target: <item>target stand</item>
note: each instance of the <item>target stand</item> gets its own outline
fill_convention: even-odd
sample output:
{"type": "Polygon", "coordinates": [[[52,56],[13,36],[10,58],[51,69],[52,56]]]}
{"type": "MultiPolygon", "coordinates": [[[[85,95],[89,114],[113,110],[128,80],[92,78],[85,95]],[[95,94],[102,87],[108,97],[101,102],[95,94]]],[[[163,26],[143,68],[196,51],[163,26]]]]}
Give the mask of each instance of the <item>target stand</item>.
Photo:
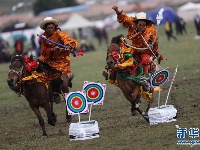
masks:
{"type": "Polygon", "coordinates": [[[175,109],[173,105],[163,105],[159,107],[150,108],[148,112],[149,119],[150,125],[161,123],[168,122],[176,121],[176,114],[177,112],[176,107],[175,109]]]}
{"type": "MultiPolygon", "coordinates": [[[[158,103],[158,107],[150,108],[148,112],[148,114],[150,125],[155,124],[167,122],[177,121],[175,120],[177,111],[175,107],[172,105],[167,105],[167,103],[169,96],[170,91],[175,77],[177,70],[177,66],[171,83],[170,86],[167,97],[165,103],[165,105],[161,105],[160,107],[160,90],[159,92],[158,103]]],[[[168,68],[162,70],[161,71],[154,75],[151,81],[152,86],[155,87],[159,86],[163,84],[168,81],[169,77],[169,73],[168,68]]]]}
{"type": "Polygon", "coordinates": [[[96,138],[99,138],[99,129],[98,122],[94,120],[89,120],[91,121],[83,121],[76,123],[71,123],[69,127],[69,137],[70,141],[77,140],[84,140],[96,138]]]}

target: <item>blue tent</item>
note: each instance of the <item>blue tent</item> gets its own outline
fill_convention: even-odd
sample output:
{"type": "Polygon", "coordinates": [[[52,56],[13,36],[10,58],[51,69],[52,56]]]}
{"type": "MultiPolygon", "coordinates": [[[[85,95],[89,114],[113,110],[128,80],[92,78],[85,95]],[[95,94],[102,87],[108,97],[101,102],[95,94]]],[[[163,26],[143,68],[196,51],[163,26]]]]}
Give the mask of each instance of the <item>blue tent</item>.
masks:
{"type": "Polygon", "coordinates": [[[165,24],[166,20],[166,18],[170,18],[168,19],[172,22],[176,22],[178,18],[178,16],[175,10],[174,10],[170,7],[164,6],[160,6],[158,7],[154,10],[150,12],[147,12],[147,17],[153,21],[154,21],[155,24],[157,24],[157,22],[156,17],[160,9],[163,8],[164,10],[163,14],[163,18],[160,23],[161,24],[165,24]]]}

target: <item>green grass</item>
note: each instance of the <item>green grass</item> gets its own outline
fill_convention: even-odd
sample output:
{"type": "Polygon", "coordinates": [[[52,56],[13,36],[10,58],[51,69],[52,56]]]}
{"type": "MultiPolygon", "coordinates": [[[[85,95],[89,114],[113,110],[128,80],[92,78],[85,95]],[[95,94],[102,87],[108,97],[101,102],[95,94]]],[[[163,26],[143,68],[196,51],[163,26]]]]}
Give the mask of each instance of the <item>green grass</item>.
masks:
{"type": "MultiPolygon", "coordinates": [[[[48,125],[45,113],[41,110],[43,116],[46,122],[46,126],[49,138],[45,140],[40,139],[42,133],[35,115],[29,107],[27,102],[24,97],[19,97],[8,88],[6,81],[8,70],[8,64],[0,64],[0,116],[1,120],[0,125],[0,131],[1,135],[0,140],[0,149],[19,150],[35,149],[42,150],[59,150],[63,149],[74,150],[157,150],[176,150],[174,149],[187,150],[191,148],[188,146],[176,146],[177,137],[175,125],[177,124],[183,128],[198,128],[200,123],[199,114],[200,102],[199,93],[200,78],[199,45],[199,41],[194,39],[195,33],[194,25],[190,22],[187,26],[188,34],[180,37],[178,37],[178,41],[168,41],[165,35],[163,26],[158,28],[159,36],[159,49],[164,56],[164,60],[161,64],[162,68],[170,67],[170,81],[162,86],[163,90],[161,93],[161,104],[164,104],[170,84],[176,65],[179,65],[177,74],[169,97],[168,104],[174,105],[178,112],[176,122],[166,123],[155,125],[148,125],[140,115],[135,116],[131,116],[130,109],[130,105],[123,95],[121,91],[116,87],[107,83],[104,79],[101,74],[104,69],[105,64],[106,50],[107,45],[98,46],[96,40],[93,41],[98,49],[95,52],[85,53],[83,57],[71,58],[71,68],[76,76],[73,81],[73,88],[69,91],[78,91],[82,89],[83,83],[85,81],[98,82],[107,84],[107,89],[103,106],[94,106],[92,109],[92,118],[98,121],[100,129],[100,138],[83,141],[76,141],[70,142],[68,138],[69,125],[65,120],[65,105],[63,101],[53,107],[58,117],[58,121],[55,127],[48,125]]],[[[109,33],[110,38],[120,33],[126,34],[126,30],[119,30],[121,31],[109,33]]],[[[157,106],[157,101],[158,93],[155,93],[154,100],[152,107],[157,106]]],[[[89,115],[81,115],[81,120],[87,120],[89,115]]],[[[73,116],[73,122],[78,122],[78,115],[73,116]]],[[[146,108],[146,102],[142,99],[142,108],[146,108]]],[[[194,146],[190,149],[199,149],[199,146],[194,146]]],[[[199,138],[194,140],[200,140],[199,138]]]]}

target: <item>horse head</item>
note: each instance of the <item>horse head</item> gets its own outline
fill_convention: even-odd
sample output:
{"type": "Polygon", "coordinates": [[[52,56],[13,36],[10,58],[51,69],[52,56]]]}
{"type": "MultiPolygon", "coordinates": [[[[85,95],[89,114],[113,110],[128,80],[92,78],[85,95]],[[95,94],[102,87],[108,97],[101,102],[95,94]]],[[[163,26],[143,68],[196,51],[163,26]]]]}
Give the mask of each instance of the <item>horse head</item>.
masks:
{"type": "Polygon", "coordinates": [[[112,38],[110,45],[108,47],[107,51],[107,55],[106,62],[109,69],[110,69],[114,68],[115,64],[120,61],[121,53],[120,51],[122,43],[124,39],[124,36],[121,34],[117,36],[112,38]]]}
{"type": "Polygon", "coordinates": [[[14,91],[17,92],[19,92],[20,88],[19,83],[18,83],[22,76],[24,72],[24,57],[21,55],[16,55],[11,58],[11,63],[9,67],[10,70],[9,71],[7,79],[8,86],[14,91]]]}

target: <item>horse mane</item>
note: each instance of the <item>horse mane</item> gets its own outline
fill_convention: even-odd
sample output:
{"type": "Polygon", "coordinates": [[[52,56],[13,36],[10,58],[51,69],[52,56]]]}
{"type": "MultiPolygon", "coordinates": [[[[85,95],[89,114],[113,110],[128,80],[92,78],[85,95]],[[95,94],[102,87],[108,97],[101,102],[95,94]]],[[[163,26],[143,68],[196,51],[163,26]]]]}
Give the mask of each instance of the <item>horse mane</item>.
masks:
{"type": "Polygon", "coordinates": [[[15,55],[11,57],[11,63],[14,61],[20,61],[23,65],[24,63],[24,57],[21,55],[15,55]]]}
{"type": "Polygon", "coordinates": [[[121,35],[116,36],[111,39],[111,43],[114,43],[119,45],[121,43],[121,39],[119,38],[124,37],[123,34],[119,34],[121,35]]]}

